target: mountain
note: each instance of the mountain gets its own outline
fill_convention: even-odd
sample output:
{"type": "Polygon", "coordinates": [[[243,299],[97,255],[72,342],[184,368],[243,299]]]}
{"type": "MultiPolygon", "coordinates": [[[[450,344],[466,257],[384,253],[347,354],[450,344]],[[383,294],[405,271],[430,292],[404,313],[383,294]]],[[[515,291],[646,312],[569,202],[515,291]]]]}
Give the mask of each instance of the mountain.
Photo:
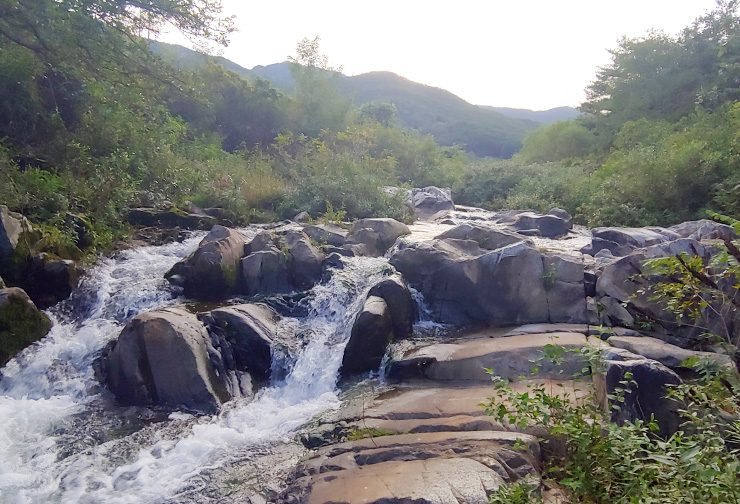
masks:
{"type": "Polygon", "coordinates": [[[399,120],[403,126],[415,129],[424,134],[432,134],[441,145],[459,145],[480,157],[509,158],[521,148],[521,142],[526,133],[537,126],[535,122],[509,118],[496,112],[486,110],[473,105],[445,90],[417,83],[389,72],[371,72],[340,80],[340,86],[345,94],[352,97],[356,104],[371,102],[389,102],[394,103],[398,111],[399,120]]]}
{"type": "Polygon", "coordinates": [[[526,109],[504,107],[484,106],[479,106],[484,109],[494,111],[511,118],[528,120],[543,124],[550,124],[557,121],[571,119],[580,115],[580,111],[573,107],[559,107],[546,110],[537,111],[526,109]]]}
{"type": "MultiPolygon", "coordinates": [[[[480,157],[509,158],[521,148],[521,142],[527,132],[537,127],[538,121],[511,117],[488,108],[476,106],[445,90],[417,83],[390,72],[371,72],[355,76],[340,75],[337,83],[342,93],[353,100],[356,105],[372,102],[394,103],[398,111],[398,120],[402,126],[418,130],[420,133],[433,135],[436,141],[442,145],[458,145],[480,157]]],[[[268,80],[277,88],[284,91],[292,90],[293,82],[288,62],[279,63],[246,69],[222,57],[215,57],[216,61],[225,67],[249,79],[259,77],[268,80]]],[[[153,41],[152,50],[179,68],[193,71],[210,57],[180,46],[153,41]]]]}

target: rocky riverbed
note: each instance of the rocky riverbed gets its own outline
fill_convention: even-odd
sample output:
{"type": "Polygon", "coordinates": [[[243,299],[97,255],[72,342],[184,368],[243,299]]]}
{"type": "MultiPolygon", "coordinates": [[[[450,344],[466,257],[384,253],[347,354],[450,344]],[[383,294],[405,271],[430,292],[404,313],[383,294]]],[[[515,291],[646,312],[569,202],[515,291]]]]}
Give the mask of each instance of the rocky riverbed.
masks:
{"type": "MultiPolygon", "coordinates": [[[[661,398],[666,385],[680,382],[686,357],[708,358],[734,370],[734,362],[715,348],[700,348],[702,328],[681,324],[649,295],[650,285],[659,280],[645,271],[644,260],[684,253],[706,256],[720,240],[736,237],[731,227],[708,221],[687,222],[671,228],[580,228],[563,210],[494,212],[455,206],[445,191],[428,187],[409,192],[408,205],[418,218],[411,226],[389,219],[364,219],[352,224],[290,222],[239,229],[216,225],[181,242],[123,250],[92,268],[69,298],[42,314],[20,288],[3,288],[4,299],[20,299],[40,326],[30,343],[3,368],[0,383],[0,435],[9,447],[0,458],[0,499],[9,502],[383,502],[482,503],[503,482],[539,478],[543,454],[537,430],[523,431],[491,421],[479,404],[493,393],[487,369],[523,389],[529,380],[547,384],[552,393],[590,394],[603,404],[628,371],[639,384],[638,391],[614,419],[657,417],[665,434],[676,427],[676,405],[661,398]],[[539,363],[539,373],[530,377],[532,365],[548,346],[579,349],[588,344],[600,348],[606,365],[597,376],[581,376],[585,363],[577,352],[556,364],[539,363]]],[[[11,216],[5,216],[7,243],[18,242],[11,216]]],[[[549,499],[557,499],[558,489],[542,487],[549,499]]]]}

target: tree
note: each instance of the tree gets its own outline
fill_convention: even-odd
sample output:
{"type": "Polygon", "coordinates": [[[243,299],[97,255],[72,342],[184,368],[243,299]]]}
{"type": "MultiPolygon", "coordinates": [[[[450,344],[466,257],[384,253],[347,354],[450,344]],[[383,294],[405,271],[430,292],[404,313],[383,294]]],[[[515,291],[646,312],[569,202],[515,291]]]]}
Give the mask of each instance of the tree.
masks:
{"type": "MultiPolygon", "coordinates": [[[[231,17],[223,17],[220,0],[43,0],[0,0],[0,42],[15,44],[32,52],[44,63],[51,66],[65,65],[74,67],[82,66],[94,75],[122,62],[133,54],[148,54],[147,42],[141,36],[159,33],[162,27],[169,23],[188,36],[196,38],[203,38],[225,45],[229,34],[234,29],[231,17]]],[[[139,70],[144,71],[146,67],[141,65],[139,70]]]]}
{"type": "Polygon", "coordinates": [[[304,38],[297,46],[295,57],[289,56],[291,74],[295,82],[294,109],[294,120],[297,125],[297,131],[310,137],[317,137],[322,130],[340,131],[347,125],[348,115],[351,108],[351,101],[341,96],[335,82],[341,75],[342,66],[336,68],[329,65],[327,56],[320,53],[319,48],[320,37],[316,36],[312,39],[304,38]]]}

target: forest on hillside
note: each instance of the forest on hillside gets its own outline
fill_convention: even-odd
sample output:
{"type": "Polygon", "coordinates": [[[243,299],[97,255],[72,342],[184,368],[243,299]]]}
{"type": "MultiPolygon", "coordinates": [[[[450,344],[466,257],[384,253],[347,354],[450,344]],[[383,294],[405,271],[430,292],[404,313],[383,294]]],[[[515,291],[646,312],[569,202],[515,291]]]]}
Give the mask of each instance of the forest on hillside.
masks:
{"type": "Polygon", "coordinates": [[[187,200],[201,207],[219,207],[232,223],[268,221],[306,211],[315,217],[331,209],[352,218],[375,216],[403,217],[399,200],[383,190],[383,186],[451,186],[456,202],[493,209],[565,209],[588,225],[658,225],[703,216],[708,208],[740,218],[739,107],[735,103],[740,92],[740,22],[736,1],[726,1],[674,37],[656,31],[636,39],[622,39],[612,53],[612,62],[597,73],[578,118],[542,127],[526,137],[522,150],[510,160],[477,159],[457,147],[441,147],[434,138],[400,126],[394,103],[367,103],[357,108],[339,92],[335,72],[315,38],[299,42],[291,67],[294,90],[282,93],[265,80],[244,78],[213,61],[196,68],[176,69],[152,53],[143,35],[169,21],[193,36],[223,43],[233,28],[216,1],[85,2],[78,0],[38,0],[0,4],[0,201],[40,225],[52,251],[89,252],[103,250],[130,231],[125,218],[130,207],[184,205],[187,200]],[[87,240],[80,240],[80,221],[87,227],[87,240]]]}

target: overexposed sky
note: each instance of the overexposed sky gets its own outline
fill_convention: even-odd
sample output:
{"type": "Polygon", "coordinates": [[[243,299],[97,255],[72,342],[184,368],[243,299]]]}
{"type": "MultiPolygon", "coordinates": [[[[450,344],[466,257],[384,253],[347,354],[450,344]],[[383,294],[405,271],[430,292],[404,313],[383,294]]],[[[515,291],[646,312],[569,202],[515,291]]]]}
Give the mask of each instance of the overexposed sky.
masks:
{"type": "MultiPolygon", "coordinates": [[[[271,1],[223,0],[224,11],[235,16],[239,32],[232,35],[230,45],[220,52],[223,56],[247,68],[285,61],[302,38],[320,35],[322,51],[333,66],[343,65],[345,74],[354,75],[377,70],[391,71],[414,81],[448,90],[474,104],[516,107],[540,110],[560,106],[576,106],[585,99],[584,88],[594,79],[597,67],[610,63],[608,49],[614,48],[622,35],[636,37],[656,28],[673,36],[696,18],[715,7],[715,0],[489,0],[427,1],[407,0],[376,0],[372,2],[321,0],[305,1],[289,0],[271,1]]],[[[162,40],[192,46],[175,34],[167,34],[162,40]]]]}

